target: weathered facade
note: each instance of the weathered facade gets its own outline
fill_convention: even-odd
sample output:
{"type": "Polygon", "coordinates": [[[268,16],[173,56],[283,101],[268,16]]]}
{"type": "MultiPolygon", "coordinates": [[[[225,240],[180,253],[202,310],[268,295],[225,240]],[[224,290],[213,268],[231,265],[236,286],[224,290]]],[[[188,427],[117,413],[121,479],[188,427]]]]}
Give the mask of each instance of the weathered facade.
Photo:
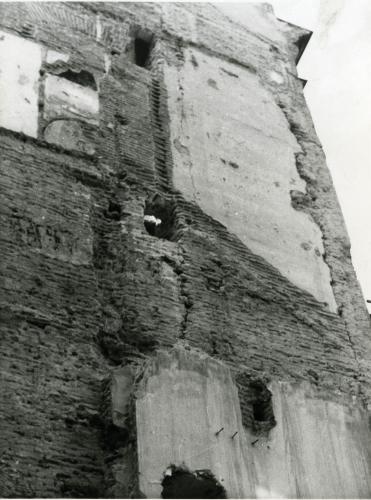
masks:
{"type": "Polygon", "coordinates": [[[0,14],[1,316],[0,496],[32,497],[191,497],[371,497],[370,369],[370,322],[350,259],[350,245],[328,169],[305,102],[295,65],[310,33],[276,19],[268,4],[250,5],[252,27],[237,25],[209,4],[144,3],[0,3],[0,14]]]}

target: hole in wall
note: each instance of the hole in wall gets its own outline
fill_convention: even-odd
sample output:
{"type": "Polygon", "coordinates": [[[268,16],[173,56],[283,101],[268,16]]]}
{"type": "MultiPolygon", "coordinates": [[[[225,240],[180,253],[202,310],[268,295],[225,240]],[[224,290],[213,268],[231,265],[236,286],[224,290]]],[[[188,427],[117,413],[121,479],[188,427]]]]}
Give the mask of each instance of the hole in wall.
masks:
{"type": "Polygon", "coordinates": [[[128,118],[119,113],[116,113],[114,116],[117,122],[122,126],[127,126],[129,122],[128,118]]]}
{"type": "Polygon", "coordinates": [[[253,380],[246,374],[239,374],[236,378],[239,394],[242,418],[242,422],[245,427],[250,429],[253,432],[258,435],[267,433],[276,425],[276,421],[274,415],[272,400],[272,395],[265,383],[257,379],[253,380]]]}
{"type": "Polygon", "coordinates": [[[166,471],[162,484],[163,488],[161,497],[165,499],[167,498],[178,499],[184,498],[215,499],[223,499],[227,498],[224,487],[220,484],[209,470],[199,470],[192,472],[184,467],[180,467],[170,466],[166,471]]]}
{"type": "Polygon", "coordinates": [[[124,447],[128,444],[129,433],[128,429],[119,427],[115,425],[111,421],[104,430],[104,439],[105,445],[108,449],[112,451],[124,447]]]}
{"type": "Polygon", "coordinates": [[[144,226],[149,235],[164,239],[173,240],[175,237],[175,222],[174,203],[157,194],[146,200],[144,212],[144,226]]]}
{"type": "Polygon", "coordinates": [[[259,401],[253,402],[253,416],[255,421],[258,422],[268,422],[270,419],[272,415],[271,414],[271,407],[270,400],[268,401],[259,401]]]}
{"type": "Polygon", "coordinates": [[[134,56],[135,64],[141,67],[146,68],[150,67],[151,58],[151,54],[153,46],[153,34],[146,30],[139,29],[137,32],[134,39],[134,56]]]}
{"type": "Polygon", "coordinates": [[[89,72],[85,70],[75,71],[68,69],[68,70],[58,74],[59,77],[64,78],[70,81],[78,84],[84,87],[92,88],[90,89],[97,91],[97,87],[95,79],[93,75],[89,72]]]}
{"type": "Polygon", "coordinates": [[[121,218],[121,212],[122,212],[120,204],[113,200],[109,200],[108,206],[105,212],[105,216],[110,219],[112,220],[119,221],[121,218]]]}

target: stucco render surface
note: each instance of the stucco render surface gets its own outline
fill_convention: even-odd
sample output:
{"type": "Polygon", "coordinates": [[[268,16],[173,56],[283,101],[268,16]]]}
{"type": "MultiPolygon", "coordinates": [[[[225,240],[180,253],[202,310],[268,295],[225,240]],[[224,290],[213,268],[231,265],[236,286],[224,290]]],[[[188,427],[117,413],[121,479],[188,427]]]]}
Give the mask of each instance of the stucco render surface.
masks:
{"type": "MultiPolygon", "coordinates": [[[[0,426],[0,495],[6,497],[138,498],[141,485],[157,495],[164,468],[173,460],[191,460],[190,468],[203,465],[225,479],[232,494],[307,496],[369,496],[367,408],[370,403],[370,323],[350,260],[349,242],[330,176],[304,100],[294,61],[302,30],[276,21],[268,6],[251,7],[256,28],[244,29],[206,3],[0,3],[0,31],[39,54],[32,72],[38,91],[36,117],[32,130],[23,129],[23,114],[0,124],[1,253],[0,328],[0,426]],[[241,381],[255,379],[272,390],[276,426],[254,445],[246,423],[252,410],[247,387],[241,381]],[[139,28],[155,35],[150,68],[135,65],[133,42],[139,28]],[[216,420],[226,417],[239,429],[234,446],[220,433],[219,456],[200,449],[200,444],[214,445],[216,420]],[[199,354],[196,361],[165,354],[177,344],[199,354]],[[66,77],[84,71],[97,90],[77,84],[66,77]],[[178,428],[180,420],[191,440],[184,445],[168,430],[178,428]],[[162,219],[163,232],[157,237],[144,222],[149,218],[162,219]],[[171,412],[159,407],[187,395],[171,412]],[[150,432],[153,424],[164,437],[161,442],[150,432]],[[186,413],[200,421],[201,436],[186,413]],[[164,464],[152,463],[154,455],[162,456],[164,464]],[[224,462],[224,451],[233,464],[233,470],[224,462]],[[260,208],[252,186],[258,188],[260,208]],[[337,303],[331,307],[331,288],[337,303]],[[156,449],[143,450],[153,441],[156,449]],[[334,457],[327,466],[325,457],[334,457]]],[[[12,63],[28,69],[23,52],[18,50],[12,63]]],[[[8,86],[8,77],[0,73],[0,85],[8,86]]]]}
{"type": "Polygon", "coordinates": [[[147,497],[160,498],[162,489],[161,478],[170,465],[185,466],[192,470],[212,469],[217,480],[225,487],[228,498],[343,498],[349,497],[366,498],[370,490],[370,450],[368,444],[368,415],[350,400],[341,403],[327,400],[307,383],[295,384],[273,382],[271,386],[277,423],[268,436],[255,435],[243,427],[238,392],[229,369],[213,359],[179,348],[170,353],[160,353],[148,369],[136,401],[140,489],[147,497]]]}
{"type": "Polygon", "coordinates": [[[0,36],[0,65],[1,69],[0,88],[0,126],[24,133],[33,137],[37,137],[38,127],[38,107],[39,71],[41,66],[42,48],[37,44],[29,40],[26,40],[8,33],[2,32],[0,36]]]}
{"type": "MultiPolygon", "coordinates": [[[[253,445],[253,455],[255,475],[255,492],[258,497],[309,498],[368,498],[371,486],[370,476],[369,417],[368,412],[360,408],[356,400],[340,398],[332,401],[307,383],[293,385],[285,382],[272,382],[270,388],[273,395],[274,412],[277,419],[277,426],[272,429],[268,438],[262,438],[253,445]]],[[[251,435],[247,435],[250,444],[254,442],[251,435]]]]}
{"type": "Polygon", "coordinates": [[[175,187],[189,200],[198,204],[203,211],[223,224],[249,248],[272,264],[286,277],[296,285],[312,294],[321,302],[326,302],[331,310],[336,312],[337,308],[330,283],[330,272],[323,258],[322,234],[319,228],[307,214],[294,209],[291,203],[290,190],[305,192],[305,183],[296,169],[295,154],[301,149],[291,131],[283,113],[270,93],[262,86],[258,75],[249,70],[192,49],[185,52],[185,62],[180,69],[171,66],[165,70],[165,80],[168,89],[172,144],[174,161],[173,181],[175,187]]]}
{"type": "Polygon", "coordinates": [[[162,490],[161,479],[167,468],[172,464],[179,466],[184,465],[193,470],[211,469],[216,478],[225,488],[229,498],[251,497],[254,492],[245,462],[241,442],[238,437],[232,440],[231,437],[236,431],[243,432],[239,407],[237,388],[233,383],[229,369],[211,358],[194,356],[181,349],[170,355],[166,353],[160,354],[145,376],[145,386],[141,388],[136,403],[140,489],[147,498],[160,498],[162,490]],[[219,436],[214,435],[224,426],[219,436]]]}

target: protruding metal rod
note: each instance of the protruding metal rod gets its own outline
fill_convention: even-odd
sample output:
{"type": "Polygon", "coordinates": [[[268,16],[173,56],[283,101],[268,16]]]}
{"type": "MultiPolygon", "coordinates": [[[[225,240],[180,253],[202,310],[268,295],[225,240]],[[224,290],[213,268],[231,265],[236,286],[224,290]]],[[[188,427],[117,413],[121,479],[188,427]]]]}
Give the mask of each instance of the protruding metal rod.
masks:
{"type": "Polygon", "coordinates": [[[223,426],[220,430],[215,433],[215,436],[218,436],[224,429],[224,428],[223,426]]]}
{"type": "Polygon", "coordinates": [[[238,431],[236,431],[231,437],[231,439],[235,439],[234,438],[238,433],[238,431]]]}

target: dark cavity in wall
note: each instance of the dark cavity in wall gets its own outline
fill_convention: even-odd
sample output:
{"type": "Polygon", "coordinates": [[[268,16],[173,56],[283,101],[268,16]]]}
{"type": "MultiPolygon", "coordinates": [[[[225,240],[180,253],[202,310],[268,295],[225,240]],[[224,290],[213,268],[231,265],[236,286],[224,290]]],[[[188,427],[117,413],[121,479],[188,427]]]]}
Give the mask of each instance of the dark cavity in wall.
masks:
{"type": "Polygon", "coordinates": [[[89,72],[85,70],[75,71],[68,69],[68,70],[58,74],[59,77],[64,78],[70,81],[78,84],[82,86],[90,88],[96,91],[97,87],[95,79],[93,75],[89,72]]]}
{"type": "Polygon", "coordinates": [[[105,212],[105,216],[110,219],[112,220],[119,221],[121,217],[121,207],[119,203],[118,203],[114,200],[109,200],[108,206],[106,211],[105,212]]]}
{"type": "Polygon", "coordinates": [[[200,470],[192,472],[184,468],[171,466],[167,471],[162,483],[163,488],[161,497],[165,499],[167,498],[176,499],[186,498],[213,499],[223,499],[227,498],[225,490],[221,484],[216,479],[212,473],[208,470],[200,470]]]}
{"type": "Polygon", "coordinates": [[[277,424],[274,415],[272,401],[272,395],[262,380],[252,380],[247,374],[241,374],[236,378],[238,389],[241,408],[242,420],[243,425],[248,428],[254,433],[258,435],[266,434],[277,424]]]}
{"type": "Polygon", "coordinates": [[[141,67],[146,68],[150,67],[151,58],[151,54],[153,46],[153,34],[146,30],[141,30],[141,29],[137,31],[134,40],[134,52],[135,64],[141,67]]]}
{"type": "Polygon", "coordinates": [[[155,194],[146,201],[144,212],[144,224],[146,231],[151,235],[163,239],[174,240],[176,236],[175,211],[174,203],[170,200],[168,200],[158,194],[155,194]]]}

